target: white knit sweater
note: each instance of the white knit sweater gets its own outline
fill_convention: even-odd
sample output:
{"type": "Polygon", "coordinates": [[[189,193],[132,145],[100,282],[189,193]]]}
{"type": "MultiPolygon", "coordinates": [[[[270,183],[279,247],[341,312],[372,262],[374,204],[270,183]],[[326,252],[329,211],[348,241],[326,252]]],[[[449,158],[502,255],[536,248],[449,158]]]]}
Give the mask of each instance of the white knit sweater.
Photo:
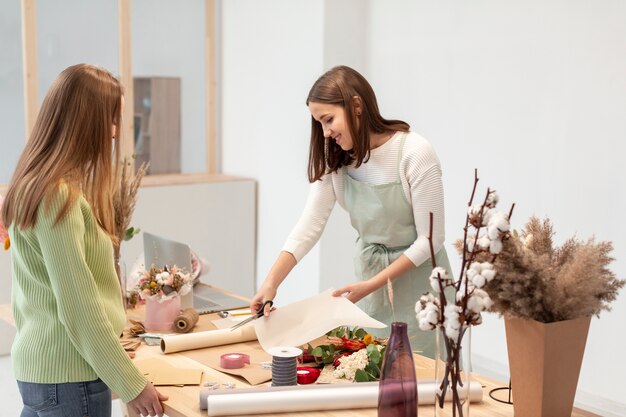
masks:
{"type": "MultiPolygon", "coordinates": [[[[433,212],[433,241],[435,253],[443,246],[445,233],[444,220],[444,202],[440,162],[434,150],[428,141],[414,132],[410,132],[405,141],[399,166],[400,179],[406,199],[411,203],[418,238],[404,253],[417,267],[431,257],[428,240],[429,226],[429,213],[433,212]]],[[[311,185],[305,208],[298,222],[290,234],[282,250],[292,253],[297,261],[301,260],[318,241],[336,201],[345,209],[342,175],[340,171],[326,175],[311,185]]],[[[398,154],[403,133],[398,131],[393,137],[379,147],[371,150],[369,160],[358,168],[348,167],[347,172],[354,179],[374,185],[384,184],[398,181],[398,154]]]]}

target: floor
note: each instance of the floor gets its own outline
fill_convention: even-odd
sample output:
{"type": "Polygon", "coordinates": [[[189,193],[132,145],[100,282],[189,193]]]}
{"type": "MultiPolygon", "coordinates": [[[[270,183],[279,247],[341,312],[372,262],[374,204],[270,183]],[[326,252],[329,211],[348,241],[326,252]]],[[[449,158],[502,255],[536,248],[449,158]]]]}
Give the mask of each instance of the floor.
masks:
{"type": "MultiPolygon", "coordinates": [[[[0,404],[2,404],[2,409],[0,412],[1,417],[17,417],[20,415],[22,407],[21,398],[13,375],[10,355],[0,356],[0,404]]],[[[114,400],[112,408],[112,417],[122,417],[122,415],[119,400],[114,400]]]]}

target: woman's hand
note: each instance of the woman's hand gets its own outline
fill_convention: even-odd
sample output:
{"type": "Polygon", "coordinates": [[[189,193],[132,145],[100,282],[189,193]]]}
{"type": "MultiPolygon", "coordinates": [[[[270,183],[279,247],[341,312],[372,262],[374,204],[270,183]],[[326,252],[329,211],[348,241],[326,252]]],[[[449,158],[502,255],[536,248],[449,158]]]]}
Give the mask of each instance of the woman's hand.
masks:
{"type": "Polygon", "coordinates": [[[345,295],[346,298],[352,302],[355,303],[371,293],[377,289],[370,280],[365,281],[361,281],[350,284],[333,292],[332,296],[340,296],[345,295]]]}
{"type": "MultiPolygon", "coordinates": [[[[251,312],[254,313],[259,310],[265,301],[271,300],[273,301],[275,297],[277,292],[276,288],[269,286],[263,285],[257,293],[252,299],[250,306],[251,312]]],[[[264,313],[265,316],[269,316],[272,309],[270,305],[266,305],[264,313]]]]}
{"type": "Polygon", "coordinates": [[[162,417],[164,412],[161,402],[168,400],[168,397],[158,392],[152,384],[149,381],[143,391],[134,399],[127,404],[133,411],[141,415],[148,416],[157,416],[162,417]]]}

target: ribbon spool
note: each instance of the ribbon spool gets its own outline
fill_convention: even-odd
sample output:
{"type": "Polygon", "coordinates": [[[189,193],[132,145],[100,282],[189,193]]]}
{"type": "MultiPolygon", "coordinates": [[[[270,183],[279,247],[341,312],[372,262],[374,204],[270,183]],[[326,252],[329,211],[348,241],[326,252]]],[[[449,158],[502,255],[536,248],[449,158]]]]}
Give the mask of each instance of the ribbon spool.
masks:
{"type": "Polygon", "coordinates": [[[297,357],[302,354],[302,350],[294,347],[277,347],[269,349],[267,352],[272,356],[272,386],[288,386],[297,385],[297,357]]]}
{"type": "Polygon", "coordinates": [[[250,364],[250,359],[249,355],[245,354],[237,353],[228,353],[220,356],[220,366],[225,369],[236,369],[243,368],[246,364],[250,364]]]}
{"type": "Polygon", "coordinates": [[[193,308],[187,308],[180,313],[174,320],[174,330],[178,333],[187,333],[191,331],[195,326],[199,319],[199,315],[197,311],[193,308]]]}
{"type": "Polygon", "coordinates": [[[297,367],[297,381],[298,385],[312,384],[317,380],[321,372],[319,369],[311,367],[297,367]]]}

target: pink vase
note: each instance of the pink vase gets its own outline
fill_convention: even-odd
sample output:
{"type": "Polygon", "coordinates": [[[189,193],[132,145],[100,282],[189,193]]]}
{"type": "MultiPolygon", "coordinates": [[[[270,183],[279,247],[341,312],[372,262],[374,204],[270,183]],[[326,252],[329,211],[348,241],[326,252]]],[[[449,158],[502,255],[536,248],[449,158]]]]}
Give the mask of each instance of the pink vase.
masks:
{"type": "Polygon", "coordinates": [[[146,299],[146,317],[144,323],[145,328],[147,332],[165,332],[174,331],[174,320],[179,315],[181,307],[180,297],[178,296],[159,302],[158,300],[146,299]]]}

